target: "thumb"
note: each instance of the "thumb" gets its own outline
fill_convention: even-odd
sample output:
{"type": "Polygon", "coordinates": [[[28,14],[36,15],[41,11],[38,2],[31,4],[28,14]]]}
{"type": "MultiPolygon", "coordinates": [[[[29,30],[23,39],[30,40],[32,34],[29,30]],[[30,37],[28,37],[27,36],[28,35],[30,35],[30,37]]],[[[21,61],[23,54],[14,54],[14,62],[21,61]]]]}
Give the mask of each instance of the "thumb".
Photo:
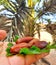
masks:
{"type": "Polygon", "coordinates": [[[0,40],[4,40],[7,35],[6,31],[4,30],[0,30],[0,40]]]}

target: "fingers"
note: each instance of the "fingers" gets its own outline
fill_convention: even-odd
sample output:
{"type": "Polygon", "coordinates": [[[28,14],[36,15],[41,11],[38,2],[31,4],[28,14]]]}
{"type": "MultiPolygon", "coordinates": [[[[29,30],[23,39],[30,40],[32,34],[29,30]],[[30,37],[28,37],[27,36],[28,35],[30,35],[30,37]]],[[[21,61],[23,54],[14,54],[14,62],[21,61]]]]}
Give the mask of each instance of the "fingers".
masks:
{"type": "Polygon", "coordinates": [[[30,65],[35,62],[36,62],[36,60],[35,55],[28,55],[24,56],[20,55],[19,56],[15,55],[15,56],[8,57],[8,58],[10,65],[30,65]]]}
{"type": "Polygon", "coordinates": [[[0,56],[0,65],[10,65],[6,56],[0,56]]]}
{"type": "Polygon", "coordinates": [[[0,30],[0,40],[4,40],[6,38],[7,34],[5,30],[0,30]]]}
{"type": "Polygon", "coordinates": [[[36,62],[38,60],[43,57],[47,55],[47,53],[44,54],[38,55],[37,56],[36,55],[26,55],[27,56],[19,55],[17,56],[17,55],[11,56],[11,57],[2,56],[2,57],[0,56],[0,65],[3,65],[6,64],[6,65],[30,65],[36,62]],[[43,56],[43,55],[45,55],[43,56]],[[37,59],[36,58],[37,57],[37,59]],[[38,57],[39,56],[39,57],[38,57]]]}
{"type": "Polygon", "coordinates": [[[6,56],[6,50],[8,42],[2,42],[3,44],[2,49],[3,47],[2,52],[0,55],[1,56],[6,56]]]}
{"type": "Polygon", "coordinates": [[[26,55],[25,58],[25,65],[30,65],[34,63],[35,61],[36,63],[36,59],[35,55],[26,55]]]}
{"type": "Polygon", "coordinates": [[[1,55],[3,48],[3,42],[0,42],[0,55],[1,55]]]}
{"type": "Polygon", "coordinates": [[[42,53],[44,54],[36,55],[26,55],[25,60],[25,65],[30,65],[34,63],[40,59],[48,55],[48,53],[42,53]]]}
{"type": "Polygon", "coordinates": [[[41,53],[43,54],[35,55],[37,60],[38,60],[48,55],[50,53],[41,53]]]}
{"type": "Polygon", "coordinates": [[[10,63],[10,65],[25,65],[25,61],[24,56],[20,55],[22,56],[18,55],[20,56],[14,55],[16,56],[8,57],[8,59],[10,63]]]}
{"type": "MultiPolygon", "coordinates": [[[[30,65],[34,63],[40,59],[46,56],[47,55],[49,54],[47,53],[42,53],[44,54],[36,55],[29,55],[23,56],[21,55],[17,56],[17,55],[9,57],[8,58],[11,65],[30,65]]],[[[7,46],[8,42],[4,42],[4,47],[3,45],[4,50],[3,51],[3,55],[6,55],[5,52],[6,54],[5,49],[7,46]]],[[[2,55],[2,57],[3,57],[3,56],[2,55]]]]}

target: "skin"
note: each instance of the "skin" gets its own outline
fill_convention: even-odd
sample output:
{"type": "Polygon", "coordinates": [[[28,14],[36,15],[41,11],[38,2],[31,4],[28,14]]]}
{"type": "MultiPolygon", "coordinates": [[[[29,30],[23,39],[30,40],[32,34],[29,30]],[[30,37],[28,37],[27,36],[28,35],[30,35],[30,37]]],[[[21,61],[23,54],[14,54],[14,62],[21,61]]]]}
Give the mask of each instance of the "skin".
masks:
{"type": "MultiPolygon", "coordinates": [[[[27,56],[19,55],[15,55],[10,57],[6,57],[6,52],[5,51],[7,47],[8,42],[3,42],[3,50],[0,54],[0,57],[4,57],[3,56],[7,58],[8,60],[9,58],[9,63],[10,61],[11,65],[19,65],[17,64],[22,65],[30,65],[34,63],[40,59],[48,55],[48,53],[44,53],[39,55],[25,55],[27,56]],[[16,59],[15,60],[15,58],[16,58],[16,59]],[[14,63],[13,64],[13,62],[14,62],[14,63]]],[[[13,44],[15,44],[14,41],[13,44]]]]}
{"type": "Polygon", "coordinates": [[[7,34],[5,30],[0,30],[0,40],[4,40],[6,38],[7,34]]]}
{"type": "MultiPolygon", "coordinates": [[[[8,42],[0,42],[0,45],[1,46],[0,49],[2,49],[0,50],[1,52],[0,52],[0,65],[4,65],[6,63],[6,65],[31,65],[32,63],[34,63],[40,59],[48,55],[48,53],[44,53],[39,55],[26,55],[26,56],[23,56],[23,55],[15,55],[10,57],[6,57],[6,51],[5,51],[7,47],[8,42]],[[3,64],[2,61],[4,61],[3,64]],[[4,60],[4,59],[6,59],[4,60]],[[6,60],[8,60],[6,61],[6,60]],[[2,50],[2,51],[1,50],[2,50]],[[15,59],[16,58],[16,59],[15,59]]],[[[3,30],[0,30],[0,40],[4,40],[7,35],[6,31],[3,30]]],[[[11,43],[15,44],[14,42],[11,43]]]]}

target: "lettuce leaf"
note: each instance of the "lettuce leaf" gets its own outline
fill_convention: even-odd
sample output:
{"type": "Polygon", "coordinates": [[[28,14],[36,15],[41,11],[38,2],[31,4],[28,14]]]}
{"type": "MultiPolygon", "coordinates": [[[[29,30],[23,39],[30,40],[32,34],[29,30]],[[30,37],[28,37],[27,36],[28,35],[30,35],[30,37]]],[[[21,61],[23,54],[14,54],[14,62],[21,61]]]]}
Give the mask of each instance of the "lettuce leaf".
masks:
{"type": "MultiPolygon", "coordinates": [[[[46,47],[42,49],[39,48],[35,46],[33,46],[30,48],[21,48],[19,52],[18,50],[19,53],[17,54],[24,54],[22,55],[33,54],[38,54],[45,53],[49,53],[50,51],[50,49],[56,49],[56,42],[53,44],[51,46],[49,42],[46,47]]],[[[13,55],[10,51],[10,50],[13,45],[12,43],[8,43],[8,45],[6,46],[8,46],[6,50],[7,54],[7,56],[12,56],[13,55]]]]}
{"type": "Polygon", "coordinates": [[[33,48],[28,49],[30,48],[22,48],[19,53],[22,54],[26,55],[27,54],[40,54],[41,53],[39,49],[37,48],[33,49],[33,48]]]}
{"type": "Polygon", "coordinates": [[[13,45],[10,41],[7,45],[9,47],[6,48],[6,52],[7,52],[6,56],[12,56],[14,54],[10,53],[10,50],[13,45]]]}
{"type": "Polygon", "coordinates": [[[49,53],[50,51],[50,49],[56,49],[56,41],[55,43],[51,45],[49,43],[45,48],[41,49],[35,46],[33,46],[30,48],[21,48],[20,52],[18,53],[26,55],[27,54],[38,54],[45,53],[49,53]]]}

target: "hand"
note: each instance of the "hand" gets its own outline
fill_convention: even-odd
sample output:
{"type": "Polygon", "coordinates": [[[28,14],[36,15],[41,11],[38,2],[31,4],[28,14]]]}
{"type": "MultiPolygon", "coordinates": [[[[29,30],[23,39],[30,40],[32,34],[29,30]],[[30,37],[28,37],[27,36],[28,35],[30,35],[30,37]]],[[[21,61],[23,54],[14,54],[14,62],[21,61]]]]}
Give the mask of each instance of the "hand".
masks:
{"type": "MultiPolygon", "coordinates": [[[[9,63],[8,62],[9,61],[11,65],[32,65],[30,64],[34,63],[40,59],[48,55],[48,53],[44,53],[39,55],[27,55],[25,56],[21,55],[17,55],[9,57],[6,57],[6,52],[5,52],[8,42],[3,42],[3,51],[0,56],[2,56],[2,58],[8,59],[8,61],[6,59],[6,63],[5,63],[4,59],[3,62],[4,64],[9,63]],[[3,57],[4,54],[5,57],[3,57]]],[[[1,61],[0,59],[0,65],[2,65],[1,62],[2,59],[0,57],[1,61]]]]}
{"type": "MultiPolygon", "coordinates": [[[[5,64],[9,65],[9,63],[12,65],[32,65],[30,64],[34,63],[40,59],[46,56],[47,54],[48,56],[48,53],[44,53],[39,55],[25,55],[27,56],[19,55],[17,57],[17,55],[9,57],[6,57],[6,51],[5,51],[7,47],[8,42],[0,42],[0,45],[3,45],[0,47],[3,47],[3,49],[0,49],[3,51],[0,53],[0,57],[1,61],[0,59],[0,65],[4,65],[5,64]],[[8,63],[8,61],[9,61],[9,62],[8,63]]],[[[2,30],[0,30],[0,40],[4,40],[7,35],[6,31],[2,30]]]]}
{"type": "Polygon", "coordinates": [[[6,38],[7,34],[5,30],[0,30],[0,40],[4,40],[6,38]]]}
{"type": "Polygon", "coordinates": [[[40,59],[46,56],[48,53],[43,53],[45,54],[35,55],[27,55],[25,56],[21,55],[17,56],[17,55],[10,57],[8,57],[11,64],[12,65],[30,65],[34,63],[40,59]]]}

